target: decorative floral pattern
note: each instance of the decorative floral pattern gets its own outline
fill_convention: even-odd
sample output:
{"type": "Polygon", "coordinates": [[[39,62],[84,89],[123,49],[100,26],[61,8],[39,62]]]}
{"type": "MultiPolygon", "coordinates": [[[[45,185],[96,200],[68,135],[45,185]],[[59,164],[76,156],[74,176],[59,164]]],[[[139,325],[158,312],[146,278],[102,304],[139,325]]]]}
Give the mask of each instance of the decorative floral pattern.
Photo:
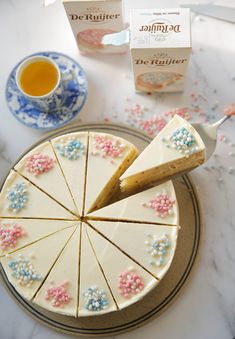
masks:
{"type": "Polygon", "coordinates": [[[122,296],[126,298],[130,298],[130,297],[139,293],[143,290],[144,286],[144,283],[142,279],[135,271],[130,269],[121,273],[120,273],[119,277],[118,284],[119,291],[122,296]]]}
{"type": "Polygon", "coordinates": [[[72,139],[65,142],[61,141],[61,143],[57,143],[55,146],[55,147],[59,152],[60,155],[70,160],[76,160],[78,159],[85,154],[85,148],[84,144],[80,141],[75,139],[72,139]]]}
{"type": "Polygon", "coordinates": [[[28,157],[26,162],[25,166],[28,172],[32,173],[35,176],[37,176],[43,173],[45,173],[51,170],[54,166],[55,160],[46,155],[44,155],[41,153],[37,153],[28,157]]]}
{"type": "Polygon", "coordinates": [[[68,293],[66,289],[67,289],[68,282],[64,282],[64,283],[57,287],[53,287],[49,288],[46,292],[45,299],[48,300],[52,300],[52,306],[55,307],[59,307],[63,308],[64,306],[70,302],[71,298],[70,294],[68,293]]]}
{"type": "Polygon", "coordinates": [[[158,217],[164,218],[174,213],[173,208],[175,201],[169,194],[165,193],[160,193],[162,194],[158,194],[155,198],[151,199],[148,203],[143,203],[142,206],[151,208],[155,210],[158,217]]]}
{"type": "Polygon", "coordinates": [[[83,295],[85,300],[85,308],[89,311],[101,311],[107,308],[109,304],[107,298],[105,291],[103,289],[99,289],[99,288],[95,286],[91,286],[85,291],[83,295]]]}
{"type": "Polygon", "coordinates": [[[103,135],[96,135],[93,141],[93,144],[92,155],[98,155],[102,157],[103,158],[107,158],[111,159],[111,162],[114,162],[114,159],[122,157],[124,152],[126,148],[126,145],[119,139],[113,139],[103,135]]]}

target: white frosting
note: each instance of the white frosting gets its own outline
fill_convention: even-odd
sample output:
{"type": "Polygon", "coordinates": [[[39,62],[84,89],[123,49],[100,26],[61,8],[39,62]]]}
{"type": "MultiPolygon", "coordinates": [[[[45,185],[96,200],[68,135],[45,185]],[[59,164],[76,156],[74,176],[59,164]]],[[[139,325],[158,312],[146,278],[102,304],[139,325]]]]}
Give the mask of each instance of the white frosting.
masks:
{"type": "Polygon", "coordinates": [[[158,284],[158,280],[157,280],[140,266],[137,264],[113,245],[91,228],[92,227],[87,226],[86,228],[91,241],[95,251],[97,257],[101,265],[110,287],[113,293],[115,299],[120,310],[138,301],[158,284]],[[118,282],[119,274],[125,272],[130,269],[140,276],[144,283],[144,289],[137,294],[133,294],[130,298],[125,298],[120,292],[118,286],[118,282]]]}
{"type": "Polygon", "coordinates": [[[60,167],[57,161],[50,142],[46,142],[41,144],[28,153],[16,164],[15,169],[21,174],[44,191],[54,198],[67,208],[76,214],[78,212],[70,193],[62,172],[60,167]],[[25,166],[28,158],[33,155],[38,153],[45,155],[54,160],[53,167],[47,172],[42,173],[36,176],[32,173],[29,172],[25,166]]]}
{"type": "Polygon", "coordinates": [[[86,163],[86,158],[88,138],[88,132],[74,132],[76,133],[71,133],[52,139],[51,142],[65,177],[68,184],[76,205],[78,209],[80,216],[83,210],[84,190],[85,175],[86,163]],[[71,140],[77,140],[81,142],[84,146],[84,154],[79,157],[79,158],[75,160],[71,160],[61,155],[59,151],[56,147],[56,145],[70,141],[71,140]]]}
{"type": "Polygon", "coordinates": [[[56,232],[65,228],[69,227],[74,226],[75,222],[73,221],[46,220],[32,219],[0,219],[0,227],[7,229],[9,224],[11,225],[16,224],[20,226],[25,234],[21,237],[17,238],[17,244],[13,247],[8,247],[4,252],[0,246],[0,256],[4,255],[11,252],[15,251],[38,240],[56,232]]]}
{"type": "Polygon", "coordinates": [[[114,302],[103,274],[98,262],[86,233],[85,224],[83,224],[81,242],[81,247],[80,270],[80,286],[79,301],[78,316],[87,316],[98,315],[111,312],[116,310],[117,308],[114,302]],[[84,294],[88,288],[94,286],[95,286],[101,290],[104,290],[109,304],[107,308],[99,311],[90,311],[85,308],[85,303],[84,294]]]}
{"type": "Polygon", "coordinates": [[[78,286],[79,264],[79,256],[80,234],[80,222],[75,231],[61,254],[49,274],[33,301],[35,303],[44,308],[48,310],[67,315],[76,317],[77,312],[78,296],[78,286]],[[60,286],[67,281],[67,285],[65,287],[67,292],[71,298],[70,301],[62,306],[54,307],[51,300],[47,300],[45,297],[47,290],[53,287],[58,287],[60,286]]]}
{"type": "Polygon", "coordinates": [[[43,280],[46,276],[70,237],[74,231],[76,227],[72,227],[60,231],[52,235],[24,248],[23,248],[8,256],[1,258],[1,263],[9,281],[20,294],[26,299],[31,300],[41,285],[43,280]],[[29,259],[37,273],[42,277],[42,280],[35,280],[31,286],[29,287],[25,285],[20,285],[18,280],[12,276],[12,270],[9,266],[10,261],[18,258],[18,255],[22,255],[23,258],[29,259]]]}
{"type": "Polygon", "coordinates": [[[156,225],[144,224],[142,223],[138,224],[119,222],[91,221],[90,224],[103,234],[115,244],[123,251],[133,258],[144,267],[145,267],[160,280],[165,275],[171,264],[175,252],[177,240],[178,230],[177,226],[156,225]],[[150,246],[145,243],[150,242],[154,235],[158,238],[166,235],[170,241],[171,245],[167,251],[166,255],[164,257],[164,264],[158,267],[155,263],[159,258],[157,256],[153,258],[147,250],[150,246]],[[152,260],[154,264],[149,264],[152,260]]]}
{"type": "Polygon", "coordinates": [[[17,173],[13,171],[11,171],[5,182],[0,195],[0,217],[12,217],[43,218],[68,219],[78,219],[72,214],[35,186],[17,173]],[[28,200],[23,208],[17,212],[14,213],[13,211],[9,209],[9,201],[7,197],[8,189],[12,189],[13,186],[18,183],[25,183],[27,188],[28,196],[28,200]]]}
{"type": "Polygon", "coordinates": [[[111,219],[128,220],[159,223],[177,225],[179,221],[179,216],[177,200],[176,199],[174,187],[172,182],[169,181],[165,183],[142,192],[129,197],[93,212],[88,214],[87,217],[97,217],[107,219],[105,218],[111,219]],[[168,193],[175,202],[172,208],[172,214],[168,215],[164,217],[157,216],[156,211],[148,206],[143,206],[143,204],[147,204],[150,200],[154,199],[157,195],[163,193],[168,193]]]}
{"type": "MultiPolygon", "coordinates": [[[[204,150],[205,146],[201,138],[192,125],[176,114],[167,125],[161,131],[145,149],[137,158],[132,164],[123,174],[120,179],[122,180],[139,173],[150,169],[158,167],[163,166],[167,163],[175,160],[185,158],[185,161],[187,161],[186,155],[179,153],[176,149],[166,147],[166,144],[162,140],[163,138],[167,138],[173,134],[178,128],[185,127],[194,137],[196,141],[198,147],[198,151],[204,150]]],[[[190,161],[190,155],[189,157],[189,163],[190,161]]]]}
{"type": "Polygon", "coordinates": [[[117,171],[122,164],[129,156],[131,150],[133,150],[134,146],[125,140],[109,134],[103,133],[97,133],[89,132],[89,148],[88,155],[87,174],[86,187],[85,210],[85,214],[95,201],[106,185],[117,171]],[[111,157],[103,157],[99,154],[94,155],[93,152],[97,152],[94,146],[95,138],[97,136],[102,136],[107,137],[112,140],[116,141],[116,140],[125,145],[125,149],[121,156],[113,159],[113,163],[111,157]]]}

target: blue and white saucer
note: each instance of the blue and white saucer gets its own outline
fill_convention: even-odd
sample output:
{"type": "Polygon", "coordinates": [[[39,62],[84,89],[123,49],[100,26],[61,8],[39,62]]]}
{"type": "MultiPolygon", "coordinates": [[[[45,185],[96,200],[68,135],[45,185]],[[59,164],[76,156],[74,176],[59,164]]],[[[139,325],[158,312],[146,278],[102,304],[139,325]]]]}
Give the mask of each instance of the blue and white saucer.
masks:
{"type": "Polygon", "coordinates": [[[44,112],[36,108],[31,104],[28,101],[17,88],[15,78],[16,70],[18,66],[23,60],[18,64],[14,68],[11,72],[7,81],[6,88],[6,99],[11,112],[20,122],[29,127],[37,129],[46,130],[58,128],[66,124],[77,116],[80,112],[86,100],[88,89],[87,79],[84,71],[78,63],[67,55],[55,52],[42,52],[29,55],[32,56],[46,56],[52,58],[58,65],[60,69],[65,92],[65,99],[62,105],[57,109],[51,112],[44,112]]]}

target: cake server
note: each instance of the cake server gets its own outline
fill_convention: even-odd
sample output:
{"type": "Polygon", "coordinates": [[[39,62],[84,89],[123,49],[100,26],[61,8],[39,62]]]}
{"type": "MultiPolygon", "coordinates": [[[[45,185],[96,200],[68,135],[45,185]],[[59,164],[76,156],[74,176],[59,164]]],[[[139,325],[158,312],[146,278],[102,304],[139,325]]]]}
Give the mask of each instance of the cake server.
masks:
{"type": "Polygon", "coordinates": [[[198,123],[192,123],[192,125],[196,130],[198,132],[204,143],[206,148],[206,161],[209,159],[214,152],[216,147],[217,137],[218,128],[228,119],[232,116],[235,115],[235,103],[230,106],[224,109],[225,116],[213,124],[209,125],[206,125],[198,123]]]}

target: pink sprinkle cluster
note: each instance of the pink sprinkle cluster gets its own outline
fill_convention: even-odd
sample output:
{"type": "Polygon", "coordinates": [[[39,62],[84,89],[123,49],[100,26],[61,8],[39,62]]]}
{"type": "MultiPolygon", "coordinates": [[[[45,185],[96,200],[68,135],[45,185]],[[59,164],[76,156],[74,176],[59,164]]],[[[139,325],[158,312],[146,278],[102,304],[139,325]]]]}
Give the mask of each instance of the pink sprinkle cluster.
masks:
{"type": "Polygon", "coordinates": [[[139,275],[133,271],[124,271],[126,272],[122,272],[119,276],[118,286],[120,294],[126,298],[130,297],[131,295],[138,294],[144,288],[144,284],[143,281],[139,275]]]}
{"type": "Polygon", "coordinates": [[[46,155],[44,155],[40,153],[36,153],[28,157],[27,161],[25,166],[26,166],[27,171],[31,173],[36,176],[49,171],[49,170],[53,168],[55,161],[55,160],[46,155]]]}
{"type": "Polygon", "coordinates": [[[154,199],[153,199],[148,202],[150,203],[145,204],[144,202],[143,206],[145,207],[149,207],[155,210],[156,211],[156,215],[162,218],[164,218],[167,216],[172,214],[173,212],[172,208],[175,201],[176,200],[172,199],[170,195],[166,193],[165,193],[157,195],[154,199]]]}
{"type": "Polygon", "coordinates": [[[0,224],[0,244],[3,251],[8,249],[9,248],[13,248],[16,246],[18,239],[24,236],[26,234],[25,233],[22,228],[22,227],[17,224],[13,223],[3,223],[5,224],[0,224]]]}
{"type": "Polygon", "coordinates": [[[46,293],[45,299],[47,300],[51,300],[52,298],[52,305],[55,307],[62,307],[66,304],[68,304],[71,299],[71,297],[67,291],[66,290],[67,282],[66,282],[61,285],[57,287],[52,287],[47,290],[46,293]]]}
{"type": "Polygon", "coordinates": [[[93,151],[93,155],[100,153],[103,158],[109,157],[113,159],[120,157],[121,157],[125,149],[125,145],[123,144],[118,140],[113,140],[104,136],[100,135],[97,135],[95,138],[94,146],[95,150],[93,151]]]}
{"type": "Polygon", "coordinates": [[[177,114],[178,115],[186,120],[190,120],[189,108],[187,107],[180,107],[182,108],[177,108],[164,113],[165,116],[168,117],[172,118],[173,117],[177,114]]]}

